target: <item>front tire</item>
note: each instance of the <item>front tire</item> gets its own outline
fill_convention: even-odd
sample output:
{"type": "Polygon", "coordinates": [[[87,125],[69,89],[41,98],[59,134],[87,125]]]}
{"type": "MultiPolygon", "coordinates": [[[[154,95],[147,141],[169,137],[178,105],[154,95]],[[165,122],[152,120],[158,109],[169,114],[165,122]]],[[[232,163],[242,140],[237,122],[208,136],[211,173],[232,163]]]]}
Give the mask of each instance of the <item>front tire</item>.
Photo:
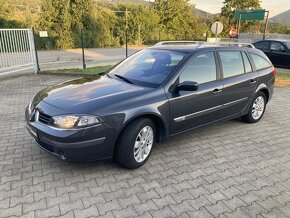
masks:
{"type": "Polygon", "coordinates": [[[116,158],[119,163],[124,167],[131,169],[135,169],[140,167],[145,164],[148,159],[150,155],[155,142],[156,129],[154,123],[149,119],[145,118],[141,118],[134,121],[127,126],[120,137],[117,147],[116,152],[116,158]]]}
{"type": "Polygon", "coordinates": [[[256,93],[251,103],[251,106],[248,112],[249,113],[242,117],[245,122],[251,123],[255,123],[261,120],[264,114],[266,108],[267,100],[266,96],[263,92],[260,92],[256,93]]]}

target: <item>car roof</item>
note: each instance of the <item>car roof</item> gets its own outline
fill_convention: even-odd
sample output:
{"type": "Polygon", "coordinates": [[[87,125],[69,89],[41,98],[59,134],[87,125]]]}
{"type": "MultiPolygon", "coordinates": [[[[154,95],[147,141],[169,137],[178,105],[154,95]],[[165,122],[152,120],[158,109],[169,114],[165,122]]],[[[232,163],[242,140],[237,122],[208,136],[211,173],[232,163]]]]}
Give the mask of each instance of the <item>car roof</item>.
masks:
{"type": "Polygon", "coordinates": [[[221,48],[229,49],[234,50],[242,50],[246,47],[241,47],[233,46],[229,47],[225,46],[201,46],[183,45],[164,45],[160,46],[153,46],[148,48],[148,49],[157,50],[161,50],[174,51],[186,53],[192,53],[197,51],[204,50],[204,51],[216,49],[221,48]]]}
{"type": "Polygon", "coordinates": [[[290,42],[290,40],[283,39],[279,40],[281,39],[268,39],[264,40],[260,40],[254,43],[254,44],[260,42],[290,42]]]}
{"type": "Polygon", "coordinates": [[[162,41],[149,48],[150,49],[166,50],[183,52],[190,53],[201,50],[210,50],[223,48],[233,50],[244,50],[241,48],[254,48],[253,44],[248,43],[234,42],[214,42],[194,41],[162,41]]]}
{"type": "Polygon", "coordinates": [[[181,45],[164,45],[160,46],[153,46],[148,49],[164,50],[177,51],[178,51],[187,53],[195,51],[199,49],[199,48],[195,46],[181,45]]]}

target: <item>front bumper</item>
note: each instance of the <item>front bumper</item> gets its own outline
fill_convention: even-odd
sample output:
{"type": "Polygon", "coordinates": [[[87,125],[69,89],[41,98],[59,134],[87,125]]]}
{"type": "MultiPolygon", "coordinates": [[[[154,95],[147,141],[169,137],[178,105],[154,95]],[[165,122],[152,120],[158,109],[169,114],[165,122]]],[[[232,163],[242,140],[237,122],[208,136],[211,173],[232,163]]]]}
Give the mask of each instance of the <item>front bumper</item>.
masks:
{"type": "Polygon", "coordinates": [[[99,160],[104,159],[110,159],[113,155],[115,142],[117,137],[116,130],[112,128],[105,123],[100,124],[90,127],[77,130],[62,130],[54,128],[36,121],[32,122],[29,119],[28,111],[27,108],[25,113],[26,121],[26,125],[29,132],[38,146],[42,149],[50,153],[63,160],[71,162],[82,162],[99,160]]]}

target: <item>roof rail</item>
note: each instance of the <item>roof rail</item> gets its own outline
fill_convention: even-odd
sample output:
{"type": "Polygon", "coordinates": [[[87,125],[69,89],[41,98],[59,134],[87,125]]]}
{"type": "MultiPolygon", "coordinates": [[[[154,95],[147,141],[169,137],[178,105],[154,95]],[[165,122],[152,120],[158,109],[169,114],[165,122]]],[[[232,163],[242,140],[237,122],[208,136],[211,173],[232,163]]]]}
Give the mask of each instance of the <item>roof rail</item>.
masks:
{"type": "Polygon", "coordinates": [[[234,46],[241,47],[256,48],[251,43],[247,43],[233,42],[214,42],[196,41],[162,41],[154,45],[155,46],[175,45],[182,44],[180,45],[191,46],[201,47],[212,46],[234,46]]]}
{"type": "Polygon", "coordinates": [[[185,41],[162,41],[155,44],[154,46],[166,45],[175,44],[190,44],[194,45],[203,43],[205,42],[199,41],[189,41],[183,40],[185,41]]]}

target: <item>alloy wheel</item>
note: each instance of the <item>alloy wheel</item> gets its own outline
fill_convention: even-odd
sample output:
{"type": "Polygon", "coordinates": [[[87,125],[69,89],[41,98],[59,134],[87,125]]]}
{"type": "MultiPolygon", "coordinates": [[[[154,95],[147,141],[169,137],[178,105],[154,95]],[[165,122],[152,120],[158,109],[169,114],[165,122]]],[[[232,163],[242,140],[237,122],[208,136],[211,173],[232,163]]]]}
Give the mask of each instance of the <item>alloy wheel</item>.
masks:
{"type": "Polygon", "coordinates": [[[135,160],[139,163],[143,162],[148,156],[150,153],[153,145],[154,139],[154,134],[153,129],[149,126],[145,126],[138,134],[135,141],[134,150],[134,156],[135,160]]]}
{"type": "Polygon", "coordinates": [[[265,106],[265,101],[263,97],[262,96],[258,96],[254,102],[253,104],[252,111],[252,115],[253,119],[257,120],[260,119],[263,114],[265,106]]]}

